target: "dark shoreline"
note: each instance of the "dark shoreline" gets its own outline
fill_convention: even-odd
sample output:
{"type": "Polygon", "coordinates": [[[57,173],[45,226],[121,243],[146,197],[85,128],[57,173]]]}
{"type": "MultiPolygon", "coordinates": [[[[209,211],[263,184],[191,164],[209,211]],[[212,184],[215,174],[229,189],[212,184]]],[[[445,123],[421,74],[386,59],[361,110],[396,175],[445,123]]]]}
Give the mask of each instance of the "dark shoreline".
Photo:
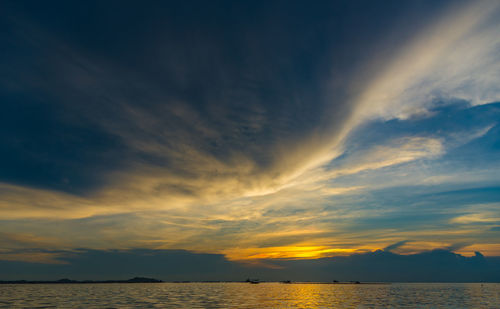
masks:
{"type": "Polygon", "coordinates": [[[0,284],[89,284],[112,283],[161,283],[165,281],[149,278],[139,277],[135,277],[127,280],[100,280],[96,281],[92,280],[86,280],[82,281],[67,279],[61,279],[53,281],[37,280],[20,280],[0,281],[0,284]]]}
{"type": "MultiPolygon", "coordinates": [[[[127,283],[248,283],[244,281],[164,281],[156,279],[140,277],[136,277],[131,279],[125,280],[81,280],[83,281],[67,279],[51,280],[10,280],[0,281],[0,284],[107,284],[120,283],[118,284],[127,283]]],[[[347,285],[345,284],[352,285],[361,284],[365,285],[367,284],[371,285],[388,284],[392,283],[378,282],[315,282],[307,281],[303,282],[299,281],[295,282],[293,281],[289,282],[279,281],[261,281],[258,283],[271,283],[294,284],[316,284],[347,285]]]]}

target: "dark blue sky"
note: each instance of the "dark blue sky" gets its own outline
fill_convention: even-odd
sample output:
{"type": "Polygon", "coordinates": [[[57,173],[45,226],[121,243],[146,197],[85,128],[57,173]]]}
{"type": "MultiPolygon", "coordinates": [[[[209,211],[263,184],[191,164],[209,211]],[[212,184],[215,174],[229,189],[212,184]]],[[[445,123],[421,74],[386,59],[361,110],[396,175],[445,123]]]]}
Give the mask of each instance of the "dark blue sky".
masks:
{"type": "Polygon", "coordinates": [[[180,2],[94,1],[5,1],[0,4],[0,249],[0,260],[59,265],[57,259],[80,247],[86,250],[182,250],[223,256],[230,261],[247,261],[324,258],[364,254],[398,243],[395,253],[411,255],[442,248],[472,257],[477,250],[488,256],[500,256],[500,146],[499,141],[500,97],[499,4],[491,1],[315,1],[184,1],[180,2]]]}

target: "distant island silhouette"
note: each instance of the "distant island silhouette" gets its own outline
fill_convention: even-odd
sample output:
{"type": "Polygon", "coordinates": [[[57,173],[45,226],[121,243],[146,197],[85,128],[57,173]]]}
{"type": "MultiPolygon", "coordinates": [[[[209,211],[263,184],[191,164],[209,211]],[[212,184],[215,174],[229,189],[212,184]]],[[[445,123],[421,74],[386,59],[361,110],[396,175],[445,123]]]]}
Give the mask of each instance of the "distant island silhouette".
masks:
{"type": "Polygon", "coordinates": [[[126,280],[97,280],[99,281],[91,280],[87,280],[81,281],[68,279],[66,278],[53,281],[40,281],[22,280],[4,281],[0,281],[0,284],[72,284],[77,283],[75,284],[88,283],[92,284],[99,283],[161,283],[164,281],[156,279],[143,277],[136,277],[126,280]]]}
{"type": "Polygon", "coordinates": [[[279,281],[262,281],[258,279],[248,279],[244,281],[217,281],[219,280],[211,281],[165,281],[152,278],[142,277],[135,277],[127,280],[73,280],[66,278],[55,280],[0,280],[0,284],[90,284],[113,283],[162,283],[166,282],[175,283],[248,283],[255,284],[267,282],[268,283],[300,284],[389,284],[391,283],[373,282],[347,281],[343,282],[335,280],[328,282],[304,281],[293,281],[289,280],[279,281]]]}

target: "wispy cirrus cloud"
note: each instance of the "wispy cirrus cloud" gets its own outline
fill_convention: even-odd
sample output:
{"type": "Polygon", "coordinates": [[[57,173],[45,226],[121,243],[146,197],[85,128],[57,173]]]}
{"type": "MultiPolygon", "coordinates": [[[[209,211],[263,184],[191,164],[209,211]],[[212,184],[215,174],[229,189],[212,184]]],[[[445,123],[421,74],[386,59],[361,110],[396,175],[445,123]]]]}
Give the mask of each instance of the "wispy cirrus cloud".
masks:
{"type": "MultiPolygon", "coordinates": [[[[221,19],[218,25],[209,15],[195,18],[188,14],[185,20],[163,19],[155,29],[136,27],[149,35],[141,40],[148,48],[138,44],[118,53],[97,39],[75,38],[38,16],[34,21],[20,13],[7,20],[6,77],[0,80],[7,114],[20,118],[4,120],[5,154],[0,189],[0,213],[3,219],[2,232],[13,233],[22,228],[41,237],[56,237],[61,243],[90,248],[168,248],[224,253],[234,259],[255,258],[323,257],[383,248],[405,239],[415,239],[407,246],[429,249],[459,242],[473,228],[477,244],[483,235],[477,227],[458,228],[455,234],[450,232],[461,220],[483,218],[487,213],[460,215],[462,207],[447,207],[448,215],[432,200],[419,201],[431,185],[444,191],[456,186],[489,185],[497,179],[494,140],[498,133],[498,106],[492,103],[499,100],[498,3],[485,1],[477,4],[450,4],[444,12],[411,27],[401,24],[407,37],[388,42],[404,42],[403,46],[383,46],[392,51],[373,60],[375,53],[345,52],[342,46],[362,49],[355,33],[343,36],[326,16],[303,29],[291,18],[279,22],[263,13],[238,25],[221,19]],[[333,32],[339,40],[326,47],[323,42],[331,35],[312,26],[318,23],[333,32]],[[490,155],[485,165],[475,165],[473,148],[490,155]],[[432,243],[430,236],[440,231],[443,239],[432,243]],[[207,33],[198,31],[198,22],[205,24],[207,33]],[[295,34],[278,36],[267,30],[295,34]],[[418,219],[421,203],[427,212],[418,219]],[[179,29],[176,35],[160,29],[179,29]],[[36,56],[26,51],[39,50],[36,56]],[[235,30],[223,28],[234,24],[235,30]]],[[[100,35],[108,35],[114,46],[128,45],[128,40],[115,36],[115,30],[129,21],[119,16],[100,35]]],[[[359,35],[370,48],[372,34],[360,30],[359,35]]],[[[338,19],[340,24],[351,25],[349,20],[338,19]]],[[[381,26],[372,31],[388,32],[381,26]]]]}

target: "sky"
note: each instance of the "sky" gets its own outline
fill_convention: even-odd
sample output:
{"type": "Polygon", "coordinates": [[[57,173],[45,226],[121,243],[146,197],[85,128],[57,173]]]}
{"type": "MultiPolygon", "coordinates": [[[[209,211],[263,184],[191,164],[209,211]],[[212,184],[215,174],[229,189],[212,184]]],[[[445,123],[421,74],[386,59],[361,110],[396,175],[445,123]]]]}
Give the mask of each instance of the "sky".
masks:
{"type": "Polygon", "coordinates": [[[0,13],[0,270],[19,264],[39,269],[38,277],[49,274],[53,267],[64,267],[95,252],[91,266],[119,254],[158,255],[158,262],[167,253],[193,255],[210,265],[214,259],[233,265],[258,269],[294,268],[301,263],[336,262],[380,253],[405,259],[443,252],[465,260],[500,256],[500,7],[499,1],[181,1],[53,1],[1,1],[0,13]]]}

